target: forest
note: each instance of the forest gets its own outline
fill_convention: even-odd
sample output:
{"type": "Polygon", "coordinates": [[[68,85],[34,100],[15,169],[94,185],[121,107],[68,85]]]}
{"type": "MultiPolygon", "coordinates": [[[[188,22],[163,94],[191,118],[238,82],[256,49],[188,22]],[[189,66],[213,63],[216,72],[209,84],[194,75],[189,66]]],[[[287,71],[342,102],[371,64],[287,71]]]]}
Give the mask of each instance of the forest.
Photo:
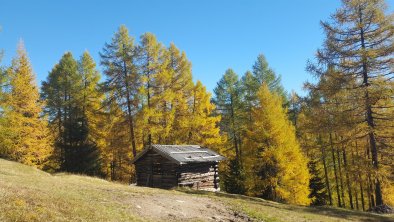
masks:
{"type": "Polygon", "coordinates": [[[16,161],[50,172],[65,172],[89,175],[129,184],[135,182],[135,172],[131,160],[148,144],[195,144],[211,148],[227,158],[220,164],[221,190],[231,193],[247,195],[290,204],[322,206],[326,205],[364,211],[387,204],[394,205],[394,14],[388,13],[385,0],[342,0],[342,6],[327,20],[320,23],[325,36],[323,44],[305,65],[313,80],[304,84],[305,96],[286,91],[281,82],[281,76],[274,71],[263,54],[257,55],[250,68],[240,75],[230,68],[225,71],[212,93],[208,91],[201,81],[193,81],[192,65],[185,53],[173,43],[164,46],[151,32],[138,37],[130,36],[127,26],[121,25],[102,47],[99,61],[95,61],[88,51],[79,56],[66,51],[42,83],[38,84],[23,42],[18,43],[17,54],[11,63],[0,67],[0,158],[16,161]]]}

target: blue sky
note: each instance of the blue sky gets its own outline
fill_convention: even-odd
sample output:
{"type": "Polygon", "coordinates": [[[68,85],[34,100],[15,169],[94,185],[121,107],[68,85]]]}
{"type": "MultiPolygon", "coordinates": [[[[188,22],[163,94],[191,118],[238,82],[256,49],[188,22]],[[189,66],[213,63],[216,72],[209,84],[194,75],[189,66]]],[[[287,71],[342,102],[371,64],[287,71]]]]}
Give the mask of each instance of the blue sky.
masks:
{"type": "MultiPolygon", "coordinates": [[[[76,0],[62,1],[45,0],[35,1],[0,1],[0,25],[3,29],[0,33],[0,47],[6,51],[2,64],[7,65],[15,54],[15,50],[19,39],[23,39],[39,82],[46,79],[48,73],[66,51],[71,51],[76,59],[87,49],[99,65],[99,53],[106,42],[110,41],[114,33],[121,24],[126,25],[133,36],[138,40],[140,35],[146,32],[153,32],[160,41],[167,45],[172,42],[185,51],[193,66],[194,80],[201,80],[211,91],[227,68],[232,68],[240,75],[251,68],[259,53],[264,53],[271,67],[282,76],[282,82],[287,91],[294,90],[302,94],[302,84],[311,77],[305,70],[307,59],[313,59],[316,49],[320,47],[323,40],[322,30],[319,24],[319,20],[326,20],[340,5],[340,0],[257,0],[253,1],[229,0],[186,0],[116,1],[80,1],[76,0]]],[[[389,0],[390,10],[394,4],[394,0],[389,0]]]]}

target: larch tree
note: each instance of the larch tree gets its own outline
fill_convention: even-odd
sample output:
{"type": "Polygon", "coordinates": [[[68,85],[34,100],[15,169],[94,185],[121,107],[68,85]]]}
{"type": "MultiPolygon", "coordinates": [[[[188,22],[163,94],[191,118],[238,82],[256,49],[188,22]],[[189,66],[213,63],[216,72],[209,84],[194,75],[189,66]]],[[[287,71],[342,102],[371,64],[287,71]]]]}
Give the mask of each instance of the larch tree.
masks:
{"type": "Polygon", "coordinates": [[[383,205],[383,197],[382,184],[391,184],[386,180],[389,169],[385,168],[392,162],[392,155],[388,155],[393,151],[392,123],[393,118],[392,91],[394,62],[392,58],[394,53],[394,33],[393,16],[386,14],[386,6],[384,0],[342,0],[342,6],[332,17],[331,22],[321,22],[326,34],[326,38],[323,48],[317,52],[318,64],[309,64],[308,69],[317,76],[324,76],[329,68],[336,70],[338,74],[335,78],[342,83],[340,87],[335,87],[338,94],[344,95],[345,90],[347,95],[343,104],[353,104],[353,108],[357,115],[353,120],[357,123],[357,134],[351,138],[361,138],[368,141],[366,149],[371,154],[370,161],[373,171],[370,179],[374,185],[374,205],[383,205]]]}
{"type": "Polygon", "coordinates": [[[346,207],[348,203],[353,209],[353,193],[349,175],[349,168],[347,162],[348,155],[345,154],[351,149],[351,144],[348,139],[354,135],[356,127],[354,123],[354,116],[357,116],[355,111],[353,105],[345,101],[350,95],[347,91],[343,91],[340,95],[335,89],[343,87],[344,82],[338,81],[338,72],[334,69],[330,68],[324,76],[322,76],[316,84],[307,83],[306,86],[310,91],[309,95],[304,99],[305,103],[301,106],[301,113],[302,119],[298,120],[298,133],[303,142],[302,144],[311,161],[321,160],[323,166],[326,186],[328,193],[330,205],[333,205],[333,196],[336,200],[337,206],[342,207],[346,207]],[[345,195],[345,181],[347,189],[347,195],[345,195]],[[334,187],[331,191],[330,184],[334,187]],[[344,174],[346,177],[346,182],[344,179],[344,174]]]}
{"type": "MultiPolygon", "coordinates": [[[[320,167],[323,169],[322,172],[324,179],[325,190],[327,194],[327,201],[329,205],[333,205],[332,197],[332,193],[331,189],[332,183],[330,176],[331,169],[328,156],[327,145],[324,139],[327,133],[326,131],[327,127],[321,127],[328,125],[326,122],[322,122],[321,120],[325,119],[325,113],[321,106],[315,105],[315,103],[320,104],[319,102],[321,101],[320,97],[316,95],[309,95],[308,99],[304,97],[299,110],[298,115],[296,115],[297,128],[297,132],[300,143],[304,151],[307,155],[311,162],[315,163],[316,167],[320,167]]],[[[319,173],[310,168],[311,177],[320,177],[319,173]]],[[[314,190],[311,188],[312,205],[314,201],[313,197],[315,195],[313,194],[314,190]]],[[[310,181],[310,186],[312,185],[313,181],[310,181]]],[[[322,200],[318,201],[322,203],[322,200]]]]}
{"type": "Polygon", "coordinates": [[[9,78],[9,89],[5,94],[3,116],[5,120],[4,128],[6,133],[3,138],[7,153],[5,157],[22,163],[40,168],[44,168],[48,161],[48,159],[52,152],[52,142],[48,126],[46,121],[42,114],[43,102],[39,100],[39,94],[32,68],[29,59],[22,43],[19,44],[17,52],[17,56],[12,62],[12,66],[6,71],[9,78]]]}
{"type": "Polygon", "coordinates": [[[9,79],[5,72],[4,68],[1,64],[3,54],[3,50],[0,50],[0,156],[5,156],[6,154],[6,147],[4,143],[6,133],[4,125],[5,125],[4,111],[5,107],[5,100],[4,96],[7,88],[8,88],[9,84],[9,79]]]}
{"type": "Polygon", "coordinates": [[[238,76],[232,69],[228,69],[218,83],[214,90],[215,96],[213,101],[216,106],[216,113],[222,117],[219,125],[224,138],[227,138],[227,143],[230,148],[226,150],[226,156],[230,158],[228,161],[227,166],[225,170],[224,181],[226,192],[243,194],[245,192],[244,183],[244,174],[242,160],[243,156],[242,152],[243,148],[243,122],[242,95],[241,83],[238,78],[238,76]]]}
{"type": "Polygon", "coordinates": [[[5,90],[5,88],[7,85],[7,78],[6,73],[3,66],[1,64],[3,57],[4,52],[1,48],[0,51],[0,105],[2,104],[1,101],[2,96],[5,90]]]}
{"type": "Polygon", "coordinates": [[[168,65],[170,61],[170,56],[169,51],[165,48],[163,48],[163,54],[161,57],[160,66],[160,70],[156,78],[155,90],[154,95],[151,99],[152,103],[155,104],[154,113],[155,119],[152,123],[152,127],[155,127],[156,129],[155,143],[160,144],[169,144],[174,123],[175,119],[175,108],[173,107],[174,103],[175,95],[175,91],[173,90],[172,83],[174,80],[174,70],[168,65]]]}
{"type": "Polygon", "coordinates": [[[103,85],[105,100],[103,104],[103,117],[107,123],[101,129],[99,133],[105,147],[102,150],[103,168],[107,177],[116,180],[126,181],[127,174],[132,182],[134,171],[129,161],[135,156],[136,152],[145,146],[154,143],[177,144],[194,143],[212,147],[220,152],[223,142],[219,132],[218,124],[221,117],[214,115],[215,106],[210,101],[210,95],[201,83],[194,84],[192,80],[191,64],[185,53],[181,51],[172,43],[167,49],[152,33],[146,33],[142,35],[138,44],[134,44],[134,40],[128,33],[126,27],[121,26],[110,44],[106,44],[101,55],[101,64],[105,67],[106,80],[103,85]],[[132,156],[123,147],[128,143],[132,143],[132,156]],[[129,130],[129,141],[125,140],[124,135],[125,125],[129,130]]]}
{"type": "Polygon", "coordinates": [[[245,122],[247,126],[250,126],[253,121],[252,116],[252,109],[257,105],[256,100],[257,102],[257,92],[260,85],[260,84],[256,79],[252,72],[248,71],[242,76],[241,81],[241,90],[243,97],[243,105],[245,122]]]}
{"type": "MultiPolygon", "coordinates": [[[[165,102],[163,106],[168,113],[169,111],[172,115],[171,132],[168,139],[168,143],[175,144],[184,143],[188,140],[188,136],[189,108],[191,103],[189,103],[193,95],[193,88],[194,84],[192,79],[191,62],[187,58],[185,52],[181,52],[175,45],[176,44],[171,43],[167,50],[168,52],[168,64],[167,71],[170,75],[167,83],[167,87],[170,92],[166,94],[172,95],[167,97],[171,98],[171,103],[165,102]]],[[[167,120],[163,122],[167,122],[167,120]]]]}
{"type": "Polygon", "coordinates": [[[86,121],[82,123],[87,125],[88,131],[88,139],[97,144],[102,143],[100,134],[103,129],[102,115],[104,111],[102,109],[103,102],[104,98],[104,94],[101,89],[99,83],[101,78],[100,74],[97,70],[96,64],[91,56],[89,52],[85,51],[78,62],[78,71],[81,76],[82,80],[82,84],[81,95],[80,97],[83,115],[86,117],[86,121]]]}
{"type": "MultiPolygon", "coordinates": [[[[91,144],[95,150],[93,155],[99,155],[99,161],[98,165],[102,165],[101,160],[103,160],[103,151],[105,144],[105,127],[106,122],[102,120],[105,119],[105,111],[103,107],[103,104],[105,96],[100,83],[101,76],[98,70],[95,62],[91,56],[88,51],[85,51],[78,61],[78,72],[81,77],[81,89],[79,98],[80,102],[79,103],[82,110],[82,116],[84,117],[84,121],[81,123],[86,127],[87,133],[86,142],[91,144]]],[[[99,173],[104,173],[101,168],[99,173]]],[[[96,166],[102,168],[104,166],[96,166]]]]}
{"type": "Polygon", "coordinates": [[[166,89],[167,81],[171,79],[166,68],[168,61],[166,50],[161,43],[157,41],[156,37],[151,33],[146,33],[141,36],[141,43],[138,48],[139,58],[139,70],[141,78],[141,86],[140,91],[142,107],[141,113],[143,121],[141,129],[144,133],[143,140],[143,144],[149,144],[156,143],[160,140],[160,135],[163,131],[163,127],[160,123],[164,115],[169,114],[167,111],[163,112],[163,108],[167,106],[165,100],[170,99],[167,97],[172,96],[170,91],[166,89]]]}
{"type": "Polygon", "coordinates": [[[115,97],[110,94],[115,92],[109,92],[107,98],[103,105],[105,110],[102,121],[105,121],[104,130],[99,131],[102,132],[101,137],[104,141],[104,145],[100,148],[102,149],[101,155],[103,163],[103,171],[106,177],[112,181],[130,182],[131,177],[133,170],[130,164],[130,162],[133,157],[132,151],[130,148],[130,143],[129,139],[128,126],[125,122],[125,112],[121,108],[116,102],[109,100],[115,97]]]}
{"type": "Polygon", "coordinates": [[[308,161],[301,150],[295,134],[295,128],[288,119],[285,109],[282,108],[282,99],[277,93],[271,93],[267,85],[263,84],[257,93],[259,105],[253,109],[253,128],[248,133],[245,158],[247,192],[251,195],[258,196],[277,201],[281,201],[294,204],[307,205],[310,201],[308,198],[309,191],[308,184],[310,178],[307,166],[308,161]]]}
{"type": "Polygon", "coordinates": [[[199,80],[195,85],[192,90],[191,105],[189,112],[189,122],[187,123],[188,127],[188,133],[187,144],[200,144],[207,147],[212,147],[217,149],[221,149],[222,141],[219,128],[217,126],[220,120],[220,116],[213,116],[214,112],[215,106],[210,100],[211,96],[199,80]]]}
{"type": "MultiPolygon", "coordinates": [[[[288,103],[287,102],[287,94],[283,87],[281,83],[281,76],[276,74],[269,66],[268,62],[263,54],[260,54],[257,58],[256,62],[254,63],[252,71],[254,79],[259,84],[252,85],[250,85],[258,88],[254,88],[254,92],[257,93],[257,92],[262,84],[266,84],[270,90],[271,92],[276,93],[281,96],[284,104],[288,103]]],[[[256,101],[258,101],[256,94],[255,97],[256,101]]]]}
{"type": "Polygon", "coordinates": [[[216,106],[216,110],[221,116],[220,129],[221,127],[222,132],[226,133],[230,143],[233,149],[233,154],[237,160],[241,160],[241,149],[242,144],[241,131],[241,119],[242,111],[241,107],[242,103],[240,82],[238,76],[232,69],[228,69],[223,76],[219,81],[214,91],[215,95],[213,101],[216,106]]]}
{"type": "Polygon", "coordinates": [[[104,73],[107,79],[105,83],[106,92],[114,92],[110,101],[115,102],[125,111],[125,121],[128,125],[129,139],[133,156],[136,156],[137,150],[137,145],[135,131],[136,131],[135,116],[138,110],[139,98],[138,92],[140,83],[137,71],[136,59],[137,59],[136,47],[134,44],[134,39],[130,36],[126,27],[122,25],[114,36],[111,43],[106,43],[105,46],[100,54],[101,58],[101,63],[104,67],[104,73]]]}

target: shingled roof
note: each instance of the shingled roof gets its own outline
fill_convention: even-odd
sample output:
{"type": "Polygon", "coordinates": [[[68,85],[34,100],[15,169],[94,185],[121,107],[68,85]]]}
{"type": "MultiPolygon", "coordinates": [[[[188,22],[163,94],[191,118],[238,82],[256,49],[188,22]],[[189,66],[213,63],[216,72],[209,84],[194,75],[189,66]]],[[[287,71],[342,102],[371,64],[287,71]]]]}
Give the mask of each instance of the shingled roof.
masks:
{"type": "Polygon", "coordinates": [[[217,162],[225,159],[224,157],[209,149],[201,147],[197,145],[158,145],[157,144],[148,146],[132,160],[132,164],[139,160],[142,156],[150,150],[154,150],[155,151],[164,157],[178,164],[196,163],[213,162],[217,162]]]}

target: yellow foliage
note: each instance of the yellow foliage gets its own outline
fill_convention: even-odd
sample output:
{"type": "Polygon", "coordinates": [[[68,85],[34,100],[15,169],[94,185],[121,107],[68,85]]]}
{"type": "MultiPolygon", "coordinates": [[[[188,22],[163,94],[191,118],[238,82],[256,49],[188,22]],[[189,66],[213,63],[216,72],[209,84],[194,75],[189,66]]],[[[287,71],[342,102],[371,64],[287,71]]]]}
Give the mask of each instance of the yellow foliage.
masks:
{"type": "Polygon", "coordinates": [[[39,94],[38,89],[34,81],[34,75],[27,55],[21,45],[18,51],[18,57],[13,60],[12,66],[8,69],[7,73],[10,77],[11,90],[6,96],[4,113],[5,123],[4,130],[6,134],[4,139],[4,143],[8,151],[8,158],[21,162],[25,164],[43,168],[47,161],[52,151],[52,141],[46,119],[41,117],[43,103],[39,101],[39,94]]]}
{"type": "Polygon", "coordinates": [[[263,85],[258,92],[259,106],[253,109],[252,115],[254,120],[253,125],[249,131],[246,144],[245,165],[247,176],[246,186],[249,194],[259,196],[264,194],[272,199],[294,204],[307,205],[310,201],[308,198],[309,190],[308,186],[309,182],[309,174],[307,166],[307,159],[302,153],[298,142],[295,135],[295,129],[287,118],[286,112],[282,107],[282,100],[275,94],[271,94],[267,86],[263,85]]]}
{"type": "Polygon", "coordinates": [[[212,113],[215,107],[210,101],[211,96],[206,90],[205,85],[204,87],[200,81],[198,81],[193,89],[192,94],[192,104],[188,120],[186,119],[189,130],[188,133],[189,133],[187,141],[188,144],[198,144],[209,147],[218,149],[221,145],[223,141],[219,133],[219,129],[217,125],[220,120],[220,116],[212,116],[212,113]]]}

